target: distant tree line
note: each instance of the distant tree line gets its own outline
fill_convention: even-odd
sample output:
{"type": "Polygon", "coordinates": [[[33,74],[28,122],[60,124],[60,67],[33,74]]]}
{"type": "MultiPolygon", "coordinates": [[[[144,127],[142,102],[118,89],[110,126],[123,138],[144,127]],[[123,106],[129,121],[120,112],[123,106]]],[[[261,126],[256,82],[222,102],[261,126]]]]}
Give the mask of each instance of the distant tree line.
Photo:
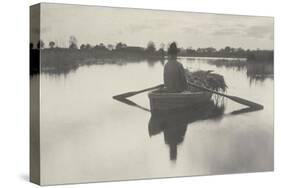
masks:
{"type": "Polygon", "coordinates": [[[272,62],[273,60],[273,50],[259,50],[261,49],[251,50],[249,49],[245,50],[242,48],[234,48],[227,46],[224,48],[222,48],[218,50],[212,47],[194,49],[190,48],[186,49],[181,49],[180,51],[180,55],[186,56],[203,57],[221,57],[240,58],[247,58],[248,61],[267,61],[272,62]]]}
{"type": "MultiPolygon", "coordinates": [[[[70,67],[72,68],[78,66],[83,62],[89,62],[86,60],[90,59],[92,63],[99,62],[96,60],[111,61],[116,59],[129,60],[131,62],[145,60],[162,60],[166,58],[167,54],[164,43],[161,43],[158,49],[153,41],[148,41],[146,48],[135,46],[129,46],[125,43],[119,42],[116,45],[100,43],[95,45],[87,44],[82,44],[78,47],[78,41],[75,36],[69,36],[69,46],[66,48],[59,47],[54,41],[50,41],[47,47],[43,40],[38,41],[35,48],[34,44],[30,44],[31,56],[38,56],[37,50],[40,49],[41,67],[58,67],[63,68],[70,67]]],[[[187,48],[180,47],[178,56],[191,57],[214,57],[237,58],[246,58],[250,62],[273,62],[273,50],[259,50],[261,49],[252,50],[240,48],[233,48],[227,45],[225,48],[219,49],[212,47],[192,49],[191,47],[187,48]]]]}

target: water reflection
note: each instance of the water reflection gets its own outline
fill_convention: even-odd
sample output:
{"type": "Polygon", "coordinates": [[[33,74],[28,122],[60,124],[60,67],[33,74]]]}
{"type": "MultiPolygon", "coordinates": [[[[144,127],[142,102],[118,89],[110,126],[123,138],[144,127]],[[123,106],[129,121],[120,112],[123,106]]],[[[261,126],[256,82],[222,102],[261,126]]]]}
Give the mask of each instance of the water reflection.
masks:
{"type": "Polygon", "coordinates": [[[191,109],[187,109],[183,111],[167,113],[163,114],[152,114],[149,122],[148,127],[149,135],[152,136],[163,132],[164,136],[165,143],[169,146],[170,154],[170,160],[177,160],[177,146],[183,142],[186,132],[188,125],[196,121],[208,119],[213,119],[217,121],[220,120],[224,113],[224,105],[218,106],[212,101],[208,101],[210,102],[195,107],[191,109]]]}
{"type": "MultiPolygon", "coordinates": [[[[179,111],[173,111],[162,113],[152,113],[148,125],[149,137],[159,134],[163,132],[165,144],[169,145],[169,155],[171,161],[176,161],[178,152],[177,146],[183,142],[187,131],[188,125],[197,121],[203,120],[207,120],[219,121],[223,118],[225,110],[224,102],[223,98],[215,98],[207,102],[194,107],[179,111]]],[[[113,98],[116,100],[123,103],[140,109],[145,111],[150,112],[150,110],[128,99],[124,98],[113,98]]],[[[232,115],[237,115],[257,111],[261,108],[250,107],[246,107],[241,109],[230,112],[227,116],[232,115]]]]}
{"type": "Polygon", "coordinates": [[[247,107],[245,108],[244,108],[237,110],[231,112],[230,115],[239,115],[240,114],[252,112],[262,110],[261,108],[251,107],[247,107]]]}
{"type": "Polygon", "coordinates": [[[119,179],[135,179],[147,177],[172,177],[182,175],[200,175],[245,172],[273,169],[273,80],[267,79],[261,84],[254,84],[250,88],[246,68],[240,71],[223,67],[217,69],[215,65],[208,64],[208,60],[186,61],[182,57],[181,62],[192,71],[200,70],[213,70],[217,73],[224,75],[229,86],[229,94],[255,101],[264,105],[264,110],[245,114],[240,114],[250,109],[238,110],[245,107],[226,99],[223,113],[212,103],[203,109],[168,114],[161,116],[149,113],[149,101],[146,93],[140,94],[128,99],[119,102],[113,101],[112,96],[129,91],[134,91],[163,83],[163,67],[160,62],[154,64],[153,68],[148,66],[147,62],[120,64],[92,64],[81,66],[73,73],[68,73],[65,79],[62,74],[54,79],[54,74],[40,74],[41,84],[41,127],[42,155],[51,157],[43,158],[42,163],[44,171],[42,171],[51,182],[63,181],[67,182],[76,178],[80,181],[87,182],[90,178],[102,181],[114,178],[119,179]],[[83,171],[83,179],[75,174],[83,171]]]}
{"type": "MultiPolygon", "coordinates": [[[[250,63],[244,60],[238,59],[203,59],[203,60],[199,57],[194,59],[190,58],[179,58],[179,61],[186,59],[187,62],[192,62],[197,60],[201,60],[197,63],[205,62],[211,65],[215,65],[218,68],[225,67],[223,68],[232,69],[240,72],[244,70],[249,81],[250,85],[257,82],[262,82],[268,78],[273,78],[274,70],[273,63],[250,63]]],[[[41,72],[46,73],[50,75],[57,76],[62,75],[66,76],[67,74],[75,72],[79,67],[84,66],[91,66],[95,65],[96,66],[108,64],[113,64],[121,66],[127,65],[129,63],[147,63],[148,67],[153,68],[158,62],[163,66],[165,63],[165,59],[148,59],[145,61],[141,61],[137,59],[111,60],[103,59],[99,60],[95,59],[89,59],[79,63],[72,64],[72,66],[64,66],[65,63],[61,62],[56,63],[56,65],[61,65],[63,66],[49,67],[45,66],[41,67],[41,72]]],[[[31,54],[31,62],[36,62],[33,60],[38,56],[35,52],[31,54]]],[[[36,68],[35,63],[31,64],[32,69],[36,68]]],[[[31,73],[35,72],[33,69],[31,73]]]]}
{"type": "Polygon", "coordinates": [[[139,105],[132,101],[125,98],[113,98],[116,100],[125,104],[138,108],[145,111],[150,112],[150,110],[140,105],[139,105]]]}
{"type": "Polygon", "coordinates": [[[254,82],[258,81],[262,82],[267,78],[273,78],[274,71],[273,64],[269,63],[270,64],[259,63],[261,64],[255,64],[249,63],[245,66],[247,67],[247,71],[246,74],[249,79],[251,85],[254,82]]]}
{"type": "Polygon", "coordinates": [[[248,64],[247,61],[243,60],[231,59],[210,59],[206,62],[213,65],[214,65],[219,68],[222,67],[228,68],[229,69],[233,69],[237,71],[241,71],[245,69],[246,69],[246,65],[248,64]]]}
{"type": "Polygon", "coordinates": [[[233,69],[237,71],[242,71],[246,70],[246,75],[249,79],[249,82],[251,86],[254,82],[263,82],[265,79],[270,78],[272,79],[274,74],[274,67],[272,62],[257,63],[244,61],[238,60],[231,60],[217,59],[211,60],[213,59],[207,61],[209,62],[207,63],[212,64],[219,68],[222,67],[224,67],[228,69],[233,69]]]}
{"type": "MultiPolygon", "coordinates": [[[[217,101],[210,100],[209,102],[199,105],[193,108],[189,108],[182,111],[165,112],[165,114],[156,114],[152,113],[151,117],[148,124],[149,136],[153,136],[162,132],[164,133],[164,137],[165,143],[169,146],[170,150],[170,160],[177,160],[177,146],[183,142],[186,132],[188,125],[196,121],[210,119],[217,121],[221,119],[224,113],[224,104],[222,103],[218,104],[217,101]]],[[[150,110],[130,100],[125,98],[115,99],[116,100],[123,103],[140,109],[145,111],[150,112],[150,110]]],[[[243,108],[240,113],[254,111],[253,109],[245,112],[243,108]]],[[[235,112],[232,114],[238,114],[239,112],[238,110],[237,113],[235,112]]]]}

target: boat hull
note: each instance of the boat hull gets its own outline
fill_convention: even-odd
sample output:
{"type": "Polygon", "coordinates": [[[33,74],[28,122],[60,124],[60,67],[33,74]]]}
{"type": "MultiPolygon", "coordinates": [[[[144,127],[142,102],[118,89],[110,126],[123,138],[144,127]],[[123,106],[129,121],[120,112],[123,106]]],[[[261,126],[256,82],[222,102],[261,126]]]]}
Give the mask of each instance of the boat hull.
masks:
{"type": "Polygon", "coordinates": [[[194,106],[206,103],[206,102],[210,101],[212,94],[209,92],[201,92],[203,91],[198,92],[194,92],[186,91],[178,93],[166,93],[159,91],[153,91],[148,94],[148,95],[150,102],[150,106],[151,112],[155,112],[172,111],[184,109],[188,108],[192,108],[194,106]]]}

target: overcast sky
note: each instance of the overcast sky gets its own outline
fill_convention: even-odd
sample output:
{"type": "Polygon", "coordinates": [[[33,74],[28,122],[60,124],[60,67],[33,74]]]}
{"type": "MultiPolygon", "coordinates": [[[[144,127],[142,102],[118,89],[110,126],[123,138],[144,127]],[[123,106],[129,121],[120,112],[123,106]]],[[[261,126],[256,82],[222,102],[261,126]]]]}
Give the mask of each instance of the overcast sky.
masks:
{"type": "Polygon", "coordinates": [[[263,49],[273,49],[273,17],[239,16],[197,13],[168,11],[162,11],[135,9],[85,6],[54,4],[42,4],[41,11],[41,38],[47,45],[50,41],[54,41],[60,46],[68,46],[68,39],[72,34],[76,37],[79,45],[83,43],[89,43],[93,45],[101,43],[108,44],[115,44],[120,41],[132,46],[141,46],[145,47],[149,41],[154,41],[157,47],[162,43],[167,44],[175,40],[180,47],[191,47],[195,48],[202,47],[209,47],[222,48],[226,46],[254,49],[258,48],[263,49]]]}

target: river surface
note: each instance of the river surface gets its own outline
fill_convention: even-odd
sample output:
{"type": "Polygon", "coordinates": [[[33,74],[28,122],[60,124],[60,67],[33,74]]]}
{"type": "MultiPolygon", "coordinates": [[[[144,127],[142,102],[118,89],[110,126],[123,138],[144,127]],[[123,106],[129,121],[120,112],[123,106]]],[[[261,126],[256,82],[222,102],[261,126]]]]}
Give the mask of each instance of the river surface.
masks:
{"type": "Polygon", "coordinates": [[[188,176],[265,171],[273,170],[273,138],[273,107],[274,103],[273,92],[273,66],[271,65],[241,63],[231,60],[200,58],[178,58],[184,67],[191,71],[200,70],[210,70],[223,75],[229,88],[226,93],[247,99],[265,105],[263,110],[244,113],[232,114],[233,111],[238,111],[246,107],[225,98],[223,107],[217,108],[210,103],[204,110],[192,111],[165,117],[153,117],[150,112],[142,109],[149,109],[149,102],[147,93],[142,93],[129,99],[140,108],[112,99],[112,96],[125,92],[143,89],[163,83],[163,68],[164,62],[149,62],[109,64],[104,63],[81,67],[66,74],[57,74],[41,73],[41,120],[41,180],[43,184],[51,184],[136,179],[183,176],[188,176]]]}

